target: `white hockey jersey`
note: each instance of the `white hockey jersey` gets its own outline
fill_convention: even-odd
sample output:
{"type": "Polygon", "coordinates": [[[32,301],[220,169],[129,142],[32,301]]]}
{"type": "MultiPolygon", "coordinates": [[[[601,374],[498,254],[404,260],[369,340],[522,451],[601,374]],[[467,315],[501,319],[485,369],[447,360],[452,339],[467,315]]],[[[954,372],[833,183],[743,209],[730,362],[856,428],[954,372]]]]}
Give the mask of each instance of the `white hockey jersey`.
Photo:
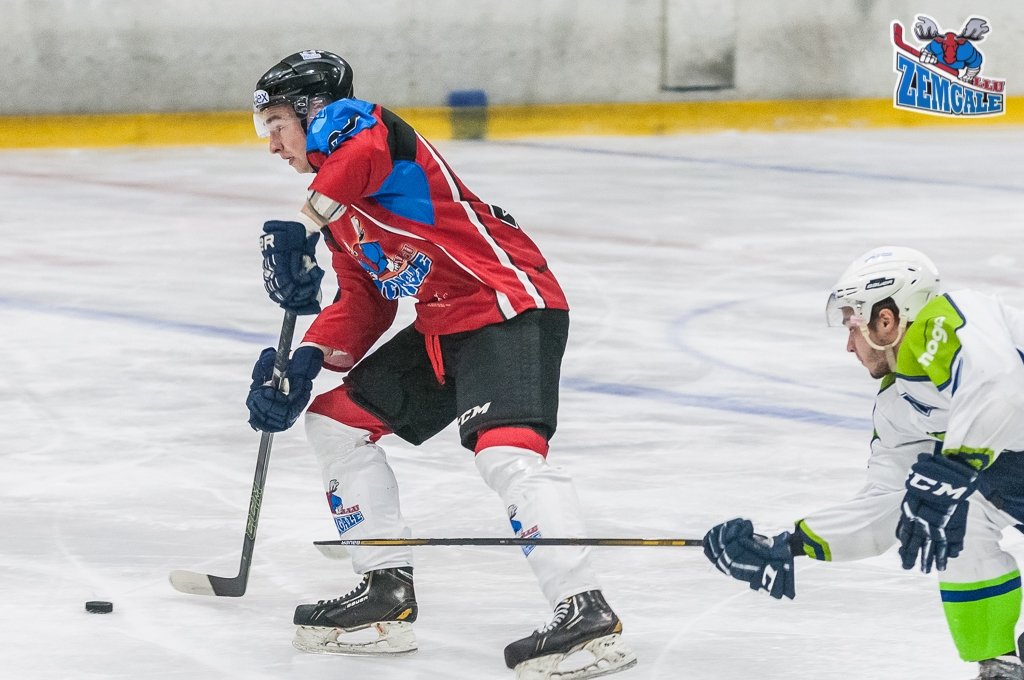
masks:
{"type": "Polygon", "coordinates": [[[897,353],[897,371],[884,379],[876,399],[873,418],[874,428],[866,484],[856,496],[845,502],[810,514],[797,524],[805,535],[804,552],[817,559],[843,561],[879,555],[894,543],[906,476],[919,454],[939,450],[948,455],[957,454],[981,471],[989,468],[1000,453],[1007,451],[1024,452],[1024,313],[990,296],[967,290],[939,296],[928,303],[909,327],[897,353]]]}

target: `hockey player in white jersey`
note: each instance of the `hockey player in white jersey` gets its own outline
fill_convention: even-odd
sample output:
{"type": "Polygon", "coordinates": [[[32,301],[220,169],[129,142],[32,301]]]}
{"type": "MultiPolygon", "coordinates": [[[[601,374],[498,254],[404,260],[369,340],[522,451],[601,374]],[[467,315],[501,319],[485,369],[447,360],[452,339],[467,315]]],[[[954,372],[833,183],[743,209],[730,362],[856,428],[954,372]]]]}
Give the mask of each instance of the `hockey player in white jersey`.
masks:
{"type": "Polygon", "coordinates": [[[938,585],[949,630],[962,660],[979,663],[979,680],[1024,680],[1024,671],[1013,632],[1021,610],[1021,581],[1017,561],[998,545],[1003,529],[1024,522],[1024,312],[1002,304],[998,299],[968,290],[939,294],[939,273],[927,256],[910,248],[884,247],[871,250],[853,262],[834,286],[826,309],[830,325],[844,325],[848,331],[847,351],[854,353],[871,375],[881,380],[873,415],[874,430],[865,486],[852,499],[810,514],[796,522],[794,529],[769,538],[755,533],[750,520],[736,518],[712,528],[704,538],[705,554],[720,570],[776,598],[795,597],[793,557],[803,555],[823,561],[849,561],[880,555],[898,542],[903,569],[938,570],[938,585]]]}

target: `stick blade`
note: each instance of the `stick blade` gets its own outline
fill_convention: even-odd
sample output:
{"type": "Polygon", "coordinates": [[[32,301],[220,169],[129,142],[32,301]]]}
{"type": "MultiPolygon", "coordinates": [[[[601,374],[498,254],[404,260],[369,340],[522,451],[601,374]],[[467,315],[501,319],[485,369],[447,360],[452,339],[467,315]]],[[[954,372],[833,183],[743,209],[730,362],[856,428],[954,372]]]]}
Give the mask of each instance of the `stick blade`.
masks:
{"type": "Polygon", "coordinates": [[[349,559],[351,556],[345,545],[338,545],[326,544],[319,542],[314,542],[315,546],[325,558],[338,560],[349,559]]]}
{"type": "Polygon", "coordinates": [[[238,577],[232,578],[225,578],[183,570],[174,570],[169,575],[169,581],[176,590],[188,594],[214,596],[241,597],[245,592],[246,586],[244,580],[238,577]]]}
{"type": "Polygon", "coordinates": [[[216,594],[208,575],[184,570],[175,570],[169,573],[169,580],[172,586],[178,591],[189,594],[202,595],[208,595],[212,596],[216,594]]]}

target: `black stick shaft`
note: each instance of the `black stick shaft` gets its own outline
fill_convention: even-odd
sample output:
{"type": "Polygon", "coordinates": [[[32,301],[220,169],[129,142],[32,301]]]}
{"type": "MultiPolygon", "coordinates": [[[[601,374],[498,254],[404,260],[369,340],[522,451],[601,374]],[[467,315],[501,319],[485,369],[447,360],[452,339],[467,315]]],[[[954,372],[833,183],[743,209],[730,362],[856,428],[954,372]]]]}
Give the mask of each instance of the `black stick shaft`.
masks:
{"type": "Polygon", "coordinates": [[[702,539],[683,538],[679,539],[607,538],[518,538],[486,537],[484,538],[420,538],[327,540],[314,542],[315,545],[364,546],[603,546],[648,547],[662,546],[667,547],[698,547],[702,545],[702,539]]]}
{"type": "MultiPolygon", "coordinates": [[[[234,578],[237,590],[240,585],[240,596],[245,590],[254,550],[257,529],[269,464],[269,460],[273,439],[273,433],[262,433],[251,494],[246,526],[238,575],[234,578]]],[[[286,310],[280,333],[272,380],[274,387],[279,386],[290,355],[296,320],[296,314],[286,310]]]]}

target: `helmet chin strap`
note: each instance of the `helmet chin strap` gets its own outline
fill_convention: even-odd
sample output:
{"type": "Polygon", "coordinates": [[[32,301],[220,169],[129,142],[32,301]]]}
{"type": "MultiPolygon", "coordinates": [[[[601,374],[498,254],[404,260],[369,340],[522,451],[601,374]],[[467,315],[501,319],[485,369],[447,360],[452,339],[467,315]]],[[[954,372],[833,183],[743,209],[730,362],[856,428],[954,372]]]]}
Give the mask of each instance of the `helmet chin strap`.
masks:
{"type": "Polygon", "coordinates": [[[862,335],[869,346],[875,350],[884,352],[890,371],[896,372],[896,356],[893,348],[902,340],[907,323],[906,318],[901,318],[899,324],[896,337],[891,343],[884,345],[876,344],[870,337],[867,324],[860,325],[859,328],[862,335]]]}

